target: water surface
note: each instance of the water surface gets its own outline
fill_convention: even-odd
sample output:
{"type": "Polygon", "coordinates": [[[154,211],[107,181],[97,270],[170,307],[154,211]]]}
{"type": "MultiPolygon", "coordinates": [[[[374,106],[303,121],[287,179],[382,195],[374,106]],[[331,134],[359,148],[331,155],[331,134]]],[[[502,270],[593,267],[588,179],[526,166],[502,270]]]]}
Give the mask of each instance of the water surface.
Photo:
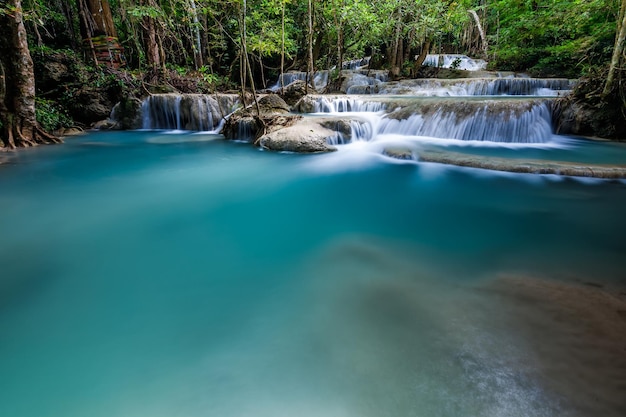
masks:
{"type": "MultiPolygon", "coordinates": [[[[0,170],[0,372],[0,415],[34,417],[195,416],[619,416],[625,414],[623,356],[594,345],[567,343],[577,325],[512,296],[520,291],[502,277],[618,289],[625,283],[626,186],[621,182],[501,173],[390,159],[368,150],[309,156],[264,152],[243,143],[221,141],[217,135],[129,132],[92,134],[57,145],[18,152],[0,170]],[[559,362],[580,367],[547,366],[559,362]]],[[[599,143],[597,153],[580,152],[591,160],[620,159],[599,143]]],[[[516,150],[464,147],[464,151],[507,154],[516,150]]],[[[538,158],[559,150],[521,150],[538,158]]]]}

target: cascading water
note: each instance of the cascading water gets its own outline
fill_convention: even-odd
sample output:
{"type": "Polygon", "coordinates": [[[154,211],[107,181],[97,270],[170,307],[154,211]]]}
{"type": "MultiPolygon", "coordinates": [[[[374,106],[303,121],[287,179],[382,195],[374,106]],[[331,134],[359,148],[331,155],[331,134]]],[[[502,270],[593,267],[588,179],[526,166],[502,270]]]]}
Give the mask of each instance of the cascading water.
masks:
{"type": "Polygon", "coordinates": [[[352,70],[358,70],[365,67],[369,65],[371,58],[370,56],[359,59],[351,60],[343,62],[342,67],[343,69],[352,70]]]}
{"type": "Polygon", "coordinates": [[[365,84],[356,83],[348,89],[347,94],[375,94],[398,95],[431,96],[503,96],[512,95],[553,97],[566,95],[573,88],[574,82],[567,79],[503,78],[483,78],[479,79],[455,79],[451,80],[431,79],[416,79],[365,84]]]}
{"type": "Polygon", "coordinates": [[[465,55],[455,54],[428,54],[424,60],[423,65],[428,66],[457,69],[471,71],[476,71],[485,69],[487,65],[486,61],[479,59],[473,59],[465,55]]]}
{"type": "Polygon", "coordinates": [[[315,113],[330,113],[353,112],[378,112],[385,109],[386,105],[380,102],[362,100],[353,98],[339,97],[329,98],[322,96],[318,96],[315,101],[315,113]]]}
{"type": "Polygon", "coordinates": [[[332,139],[329,143],[333,145],[359,141],[384,140],[385,135],[413,137],[417,136],[470,141],[482,141],[508,143],[524,143],[533,144],[550,142],[553,138],[551,102],[539,100],[484,100],[454,101],[442,99],[417,102],[409,100],[372,101],[337,96],[329,98],[321,96],[316,98],[315,109],[316,113],[334,114],[341,118],[352,117],[350,137],[340,133],[341,139],[332,139]]]}
{"type": "Polygon", "coordinates": [[[161,94],[149,96],[142,104],[143,129],[189,130],[200,131],[214,131],[220,127],[225,116],[232,112],[239,102],[237,95],[220,95],[216,97],[208,95],[196,94],[181,95],[177,94],[161,94]]]}
{"type": "MultiPolygon", "coordinates": [[[[273,91],[278,91],[281,87],[281,79],[282,83],[285,87],[292,83],[296,81],[307,81],[307,72],[297,72],[288,72],[280,75],[278,80],[276,84],[269,89],[273,91]]],[[[329,76],[329,72],[325,70],[321,71],[316,71],[314,75],[315,89],[323,89],[328,83],[329,76]]]]}
{"type": "Polygon", "coordinates": [[[552,136],[551,110],[548,102],[526,103],[528,102],[507,103],[503,106],[498,102],[476,103],[445,103],[435,106],[428,106],[423,113],[415,113],[406,118],[395,118],[394,112],[383,118],[378,131],[378,135],[389,134],[394,134],[406,136],[422,136],[447,139],[455,139],[467,141],[481,141],[515,143],[545,143],[551,140],[552,136]]]}

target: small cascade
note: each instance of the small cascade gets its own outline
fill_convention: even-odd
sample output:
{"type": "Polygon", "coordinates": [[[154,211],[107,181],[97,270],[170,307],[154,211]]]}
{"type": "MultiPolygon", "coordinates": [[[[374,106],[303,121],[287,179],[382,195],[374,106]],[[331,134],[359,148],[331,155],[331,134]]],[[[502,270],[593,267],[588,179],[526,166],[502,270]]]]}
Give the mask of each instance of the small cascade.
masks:
{"type": "Polygon", "coordinates": [[[574,82],[567,79],[504,78],[481,78],[479,79],[455,79],[451,80],[437,79],[414,79],[374,84],[365,88],[357,86],[351,88],[347,93],[428,96],[502,96],[513,95],[553,97],[566,95],[573,88],[574,82]]]}
{"type": "Polygon", "coordinates": [[[248,141],[253,140],[255,136],[258,129],[254,119],[251,117],[243,117],[239,122],[237,126],[237,139],[242,140],[248,141]]]}
{"type": "Polygon", "coordinates": [[[440,102],[435,104],[420,106],[411,111],[404,109],[389,114],[381,121],[378,134],[393,134],[409,136],[422,136],[469,141],[481,141],[515,143],[545,143],[551,140],[553,133],[552,128],[550,102],[541,101],[516,101],[514,102],[440,102]]]}
{"type": "Polygon", "coordinates": [[[491,80],[482,79],[468,81],[466,89],[468,95],[517,95],[540,96],[557,96],[561,93],[569,92],[573,87],[573,82],[567,79],[545,79],[523,78],[498,78],[491,80]]]}
{"type": "Polygon", "coordinates": [[[329,145],[343,145],[354,142],[361,141],[371,141],[375,134],[375,126],[367,120],[352,119],[348,121],[344,119],[333,122],[326,122],[324,126],[335,131],[335,134],[326,139],[329,145]]]}
{"type": "Polygon", "coordinates": [[[319,113],[332,113],[355,112],[367,112],[369,113],[382,111],[386,109],[386,105],[382,103],[373,101],[367,101],[353,98],[343,97],[328,97],[320,96],[315,98],[315,103],[314,112],[319,113]]]}
{"type": "Polygon", "coordinates": [[[225,116],[231,113],[238,104],[238,99],[236,95],[225,95],[213,96],[198,94],[189,94],[185,95],[175,94],[160,94],[151,96],[145,99],[142,105],[143,123],[143,129],[157,129],[205,131],[213,131],[221,125],[225,116]]]}
{"type": "Polygon", "coordinates": [[[349,70],[358,70],[365,67],[369,65],[371,58],[372,57],[365,57],[361,59],[352,60],[348,61],[342,63],[342,69],[349,70]]]}
{"type": "Polygon", "coordinates": [[[359,120],[352,120],[350,125],[351,131],[351,141],[370,141],[374,138],[375,134],[375,128],[373,124],[367,121],[359,120]]]}
{"type": "MultiPolygon", "coordinates": [[[[292,72],[288,72],[280,75],[278,80],[276,84],[269,89],[273,91],[278,91],[281,87],[281,78],[285,87],[292,83],[296,81],[306,81],[307,77],[307,72],[292,72]]],[[[314,76],[315,88],[319,90],[324,88],[328,84],[329,76],[329,71],[325,70],[315,72],[314,76]]]]}
{"type": "Polygon", "coordinates": [[[375,86],[381,84],[383,81],[376,77],[372,77],[364,74],[358,73],[352,73],[345,82],[345,86],[344,86],[346,94],[367,94],[371,90],[371,86],[375,86]]]}
{"type": "Polygon", "coordinates": [[[473,59],[465,55],[455,54],[428,54],[425,59],[422,65],[435,67],[448,68],[470,71],[475,71],[484,70],[487,65],[486,61],[479,59],[473,59]]]}

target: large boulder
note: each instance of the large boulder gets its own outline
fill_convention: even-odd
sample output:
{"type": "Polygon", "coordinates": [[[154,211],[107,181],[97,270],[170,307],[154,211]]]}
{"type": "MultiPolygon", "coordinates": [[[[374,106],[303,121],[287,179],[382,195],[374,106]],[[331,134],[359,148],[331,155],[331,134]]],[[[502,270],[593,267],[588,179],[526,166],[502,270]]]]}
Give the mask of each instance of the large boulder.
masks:
{"type": "Polygon", "coordinates": [[[281,129],[275,130],[260,137],[257,141],[262,148],[278,151],[284,151],[302,153],[331,152],[336,150],[336,148],[328,144],[328,139],[335,137],[336,132],[325,127],[315,121],[307,120],[301,120],[300,122],[281,129]]]}
{"type": "Polygon", "coordinates": [[[116,128],[124,130],[130,130],[142,128],[142,101],[134,97],[126,97],[115,105],[111,113],[111,119],[117,123],[116,128]]]}
{"type": "Polygon", "coordinates": [[[86,124],[92,124],[96,122],[107,118],[110,116],[113,105],[102,91],[95,89],[85,88],[76,93],[71,103],[68,103],[68,110],[73,119],[86,124]]]}
{"type": "MultiPolygon", "coordinates": [[[[292,83],[284,87],[284,93],[280,95],[288,105],[292,106],[296,104],[302,97],[306,96],[307,89],[306,82],[301,80],[297,80],[292,83]]],[[[315,93],[315,90],[309,85],[309,92],[315,93]]]]}
{"type": "Polygon", "coordinates": [[[275,94],[270,94],[259,99],[258,102],[261,113],[262,114],[287,113],[290,111],[289,105],[279,96],[275,94]]]}
{"type": "Polygon", "coordinates": [[[621,140],[626,140],[626,118],[620,113],[620,104],[607,101],[596,100],[596,102],[590,101],[579,100],[571,96],[566,98],[558,100],[555,105],[554,117],[557,134],[568,134],[599,137],[603,138],[621,140]]]}
{"type": "Polygon", "coordinates": [[[279,117],[289,112],[289,107],[283,99],[277,95],[273,94],[259,98],[258,102],[260,114],[256,113],[256,106],[253,102],[248,107],[237,110],[227,119],[221,133],[228,139],[251,140],[255,139],[263,133],[267,133],[269,126],[275,126],[279,127],[287,125],[294,121],[294,117],[279,117]]]}
{"type": "Polygon", "coordinates": [[[316,110],[316,100],[311,97],[307,95],[303,97],[292,106],[293,111],[301,113],[314,113],[316,110]]]}

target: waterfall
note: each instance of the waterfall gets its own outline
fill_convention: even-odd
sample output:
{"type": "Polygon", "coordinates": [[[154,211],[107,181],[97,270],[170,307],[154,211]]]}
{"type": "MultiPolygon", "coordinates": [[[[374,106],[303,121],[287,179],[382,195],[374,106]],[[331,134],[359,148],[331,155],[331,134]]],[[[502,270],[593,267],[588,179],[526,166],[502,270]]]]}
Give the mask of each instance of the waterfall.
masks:
{"type": "MultiPolygon", "coordinates": [[[[274,91],[278,91],[281,87],[281,78],[285,87],[294,82],[299,80],[302,81],[306,81],[307,77],[307,72],[294,72],[281,73],[277,82],[274,86],[270,87],[270,90],[274,91]]],[[[328,83],[329,73],[326,69],[322,71],[318,71],[314,73],[314,80],[316,89],[323,89],[328,83]]]]}
{"type": "Polygon", "coordinates": [[[334,136],[328,137],[326,142],[330,145],[342,145],[358,141],[369,141],[373,140],[377,123],[372,123],[368,120],[353,119],[348,121],[342,119],[335,122],[326,122],[324,126],[335,131],[334,136]],[[349,127],[349,133],[345,131],[346,126],[349,127]]]}
{"type": "Polygon", "coordinates": [[[213,96],[198,94],[189,94],[185,95],[175,94],[160,94],[151,96],[145,99],[142,105],[143,123],[143,129],[168,129],[202,131],[213,131],[222,123],[224,116],[232,112],[238,104],[238,99],[236,95],[225,95],[213,96]]]}
{"type": "Polygon", "coordinates": [[[467,95],[520,95],[543,96],[554,96],[559,95],[559,92],[567,92],[573,88],[573,82],[567,79],[544,79],[522,78],[499,78],[491,80],[484,79],[467,82],[467,95]]]}
{"type": "Polygon", "coordinates": [[[350,88],[348,94],[375,94],[398,95],[431,96],[497,96],[516,95],[552,97],[565,95],[573,88],[574,82],[567,79],[502,78],[484,79],[455,79],[451,80],[437,79],[414,79],[383,83],[385,82],[376,83],[366,87],[356,85],[350,88]]]}
{"type": "Polygon", "coordinates": [[[354,112],[378,112],[386,109],[386,105],[380,102],[368,101],[345,97],[331,97],[329,98],[322,96],[315,98],[315,113],[331,113],[354,112]]]}
{"type": "Polygon", "coordinates": [[[347,76],[348,77],[345,83],[345,92],[348,94],[367,94],[371,90],[370,87],[378,85],[384,82],[382,79],[386,80],[387,78],[386,74],[383,76],[376,72],[374,76],[370,76],[366,74],[360,73],[355,72],[347,76]]]}
{"type": "Polygon", "coordinates": [[[482,141],[516,143],[547,143],[553,136],[550,102],[483,102],[475,103],[441,102],[436,105],[424,106],[406,117],[406,111],[402,111],[398,114],[390,113],[381,121],[378,134],[396,134],[408,136],[422,136],[470,141],[482,141]]]}
{"type": "Polygon", "coordinates": [[[473,71],[484,70],[487,65],[486,61],[479,59],[473,59],[464,55],[456,54],[428,54],[425,59],[423,65],[427,66],[447,68],[452,68],[462,70],[473,71]]]}
{"type": "Polygon", "coordinates": [[[358,70],[364,67],[369,65],[371,58],[372,57],[365,57],[361,59],[351,60],[343,62],[342,69],[353,70],[358,70]]]}

